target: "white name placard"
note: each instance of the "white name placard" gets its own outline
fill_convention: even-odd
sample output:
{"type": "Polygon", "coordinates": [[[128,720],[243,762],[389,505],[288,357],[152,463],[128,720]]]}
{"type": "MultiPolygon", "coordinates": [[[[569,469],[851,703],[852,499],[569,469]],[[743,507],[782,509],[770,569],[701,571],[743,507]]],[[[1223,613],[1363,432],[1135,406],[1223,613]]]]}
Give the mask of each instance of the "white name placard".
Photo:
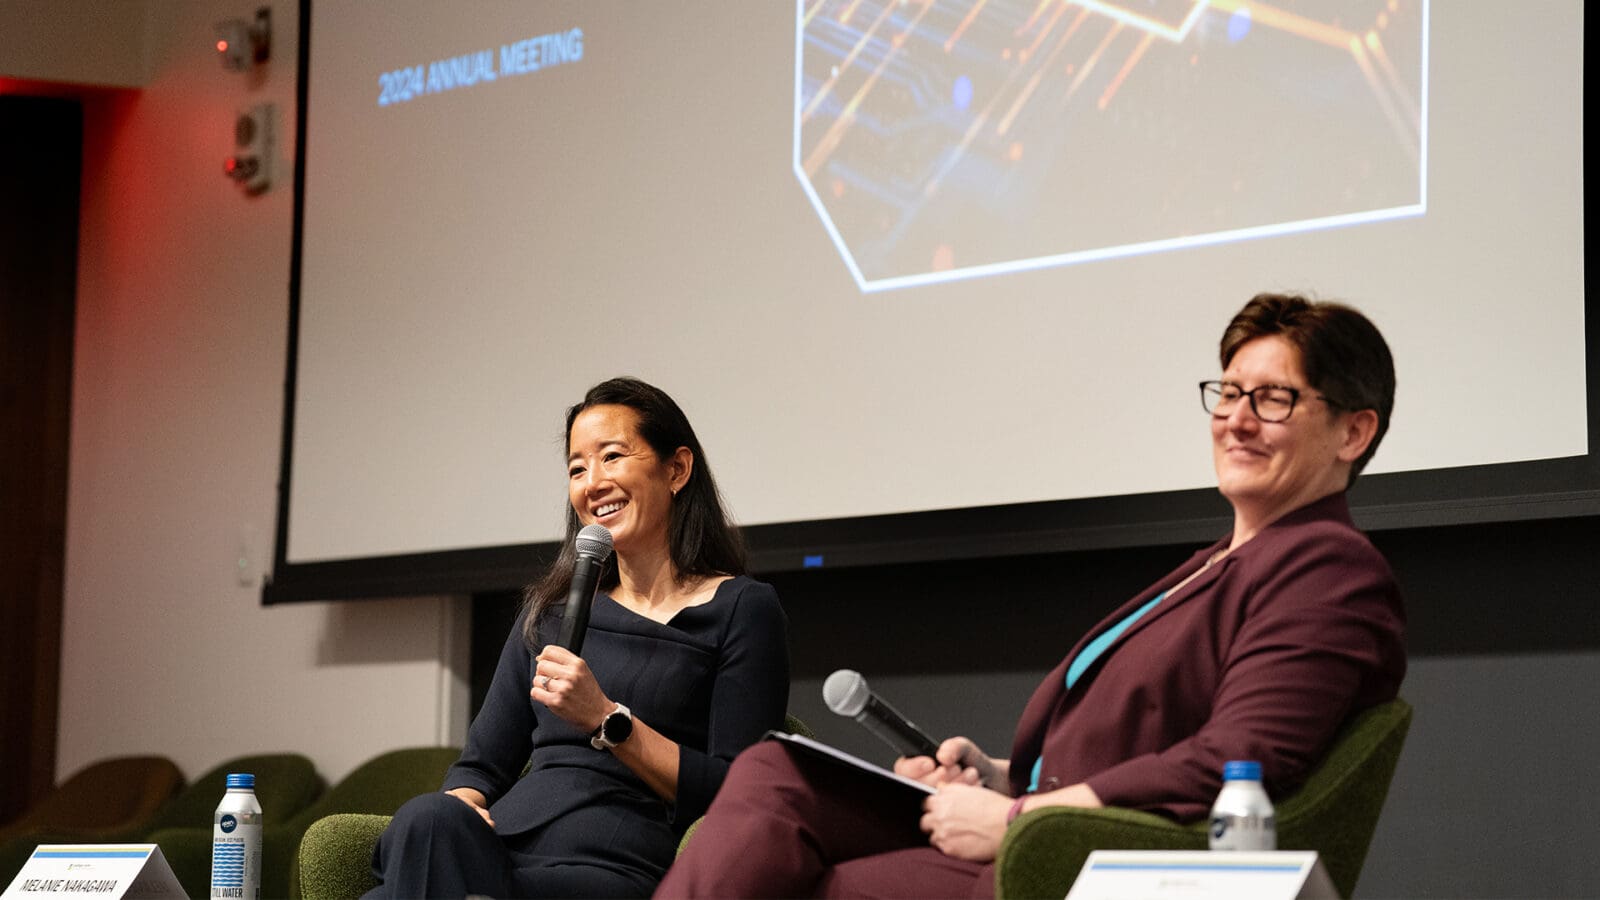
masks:
{"type": "Polygon", "coordinates": [[[1337,900],[1338,894],[1314,851],[1249,852],[1245,851],[1096,851],[1091,853],[1067,897],[1071,900],[1166,900],[1171,897],[1186,900],[1337,900]]]}
{"type": "Polygon", "coordinates": [[[39,845],[0,898],[36,898],[40,900],[111,900],[124,897],[157,900],[185,900],[186,894],[156,844],[88,844],[82,845],[39,845]]]}

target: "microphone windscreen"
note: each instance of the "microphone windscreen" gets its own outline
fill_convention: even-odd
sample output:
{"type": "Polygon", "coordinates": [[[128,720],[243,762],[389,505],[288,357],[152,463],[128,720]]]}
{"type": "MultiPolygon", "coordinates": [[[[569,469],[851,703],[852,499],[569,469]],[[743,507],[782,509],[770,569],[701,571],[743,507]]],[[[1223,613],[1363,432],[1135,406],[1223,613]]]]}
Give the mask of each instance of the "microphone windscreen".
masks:
{"type": "Polygon", "coordinates": [[[855,670],[842,669],[834,672],[826,679],[823,688],[823,696],[828,707],[836,714],[853,717],[860,715],[869,699],[870,693],[865,679],[855,670]]]}
{"type": "Polygon", "coordinates": [[[613,549],[613,538],[608,529],[601,525],[591,524],[581,529],[575,540],[576,551],[581,556],[588,556],[603,562],[609,558],[613,549]]]}

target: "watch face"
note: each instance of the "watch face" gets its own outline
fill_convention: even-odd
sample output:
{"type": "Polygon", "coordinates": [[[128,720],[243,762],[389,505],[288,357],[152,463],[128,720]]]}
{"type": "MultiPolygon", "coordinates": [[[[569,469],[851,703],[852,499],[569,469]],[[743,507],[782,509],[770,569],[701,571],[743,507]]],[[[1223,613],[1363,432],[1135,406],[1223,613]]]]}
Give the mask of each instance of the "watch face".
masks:
{"type": "Polygon", "coordinates": [[[612,744],[618,744],[624,741],[631,735],[633,724],[631,717],[622,712],[614,712],[606,717],[602,725],[602,733],[605,740],[612,744]]]}

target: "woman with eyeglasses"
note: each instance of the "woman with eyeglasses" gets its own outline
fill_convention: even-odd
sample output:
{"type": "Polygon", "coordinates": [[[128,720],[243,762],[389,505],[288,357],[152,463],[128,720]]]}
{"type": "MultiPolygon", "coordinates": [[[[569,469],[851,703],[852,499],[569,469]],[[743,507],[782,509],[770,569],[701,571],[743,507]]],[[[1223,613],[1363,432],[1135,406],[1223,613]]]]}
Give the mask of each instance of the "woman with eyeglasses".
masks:
{"type": "Polygon", "coordinates": [[[1232,319],[1220,341],[1221,378],[1200,384],[1220,491],[1233,507],[1233,530],[1108,616],[1078,642],[1035,692],[1021,714],[1009,757],[990,757],[965,737],[945,739],[935,756],[897,760],[896,771],[938,789],[918,806],[910,792],[767,742],[742,753],[701,826],[655,896],[817,896],[932,897],[993,896],[993,861],[1007,827],[1021,812],[1049,805],[1135,808],[1187,822],[1203,818],[1220,788],[1224,762],[1234,759],[1260,760],[1268,792],[1280,798],[1299,785],[1352,715],[1395,697],[1405,671],[1404,618],[1399,592],[1387,563],[1351,521],[1344,494],[1374,453],[1389,424],[1395,385],[1392,357],[1381,334],[1363,315],[1343,305],[1262,293],[1232,319]]]}

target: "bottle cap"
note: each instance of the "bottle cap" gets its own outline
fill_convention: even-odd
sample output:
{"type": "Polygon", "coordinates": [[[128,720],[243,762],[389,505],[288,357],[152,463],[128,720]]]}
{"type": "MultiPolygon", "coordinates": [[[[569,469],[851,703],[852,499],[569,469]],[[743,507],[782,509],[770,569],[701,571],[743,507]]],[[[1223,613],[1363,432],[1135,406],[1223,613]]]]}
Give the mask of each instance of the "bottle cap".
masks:
{"type": "Polygon", "coordinates": [[[228,774],[226,778],[226,787],[230,789],[236,789],[241,788],[254,790],[254,775],[247,773],[236,773],[234,774],[228,774]]]}
{"type": "Polygon", "coordinates": [[[1262,776],[1261,763],[1256,761],[1235,760],[1224,763],[1223,777],[1225,781],[1245,780],[1260,781],[1262,776]]]}

